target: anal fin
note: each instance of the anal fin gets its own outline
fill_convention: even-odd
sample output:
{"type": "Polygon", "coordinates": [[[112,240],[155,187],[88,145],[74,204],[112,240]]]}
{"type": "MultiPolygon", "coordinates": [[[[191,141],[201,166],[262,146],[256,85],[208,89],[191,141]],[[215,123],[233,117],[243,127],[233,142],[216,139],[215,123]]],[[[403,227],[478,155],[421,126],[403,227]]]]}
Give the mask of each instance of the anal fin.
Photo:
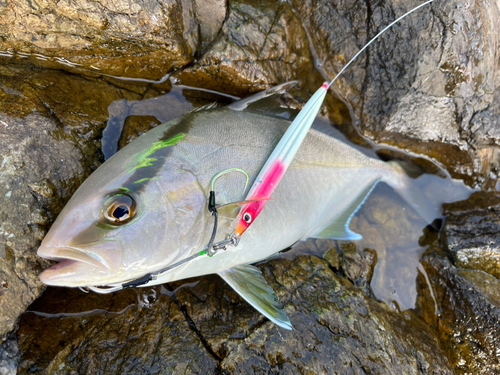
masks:
{"type": "Polygon", "coordinates": [[[323,229],[312,237],[326,239],[349,240],[358,240],[363,239],[361,235],[356,233],[348,228],[352,218],[360,208],[366,200],[377,184],[380,180],[379,179],[366,187],[350,205],[338,216],[323,229]]]}
{"type": "Polygon", "coordinates": [[[263,277],[259,269],[250,265],[239,265],[219,272],[220,276],[244,299],[257,310],[274,323],[286,329],[291,330],[292,326],[289,319],[285,313],[281,308],[279,304],[279,300],[275,293],[267,283],[263,277]]]}

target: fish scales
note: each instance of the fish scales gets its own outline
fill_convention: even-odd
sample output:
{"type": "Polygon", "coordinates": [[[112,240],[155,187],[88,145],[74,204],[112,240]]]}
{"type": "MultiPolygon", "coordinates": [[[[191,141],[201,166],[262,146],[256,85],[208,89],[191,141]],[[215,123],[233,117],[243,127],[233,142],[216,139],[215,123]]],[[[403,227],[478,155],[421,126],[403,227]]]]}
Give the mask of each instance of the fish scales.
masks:
{"type": "MultiPolygon", "coordinates": [[[[142,169],[138,177],[145,178],[151,172],[143,190],[136,192],[140,211],[146,209],[157,214],[158,220],[142,224],[140,217],[136,222],[115,229],[101,228],[98,238],[107,242],[117,241],[121,252],[119,264],[93,275],[49,279],[51,270],[42,275],[47,283],[70,286],[105,285],[141,276],[146,272],[154,271],[201,250],[212,229],[209,214],[205,207],[211,180],[220,171],[235,167],[246,170],[252,182],[288,126],[290,122],[256,113],[233,111],[225,107],[205,111],[190,113],[154,129],[140,137],[104,163],[78,190],[63,211],[53,227],[53,232],[65,227],[77,206],[74,202],[85,202],[80,209],[94,211],[94,217],[89,219],[87,228],[66,229],[65,240],[52,244],[50,232],[39,251],[42,256],[58,259],[57,254],[52,254],[50,249],[60,247],[69,241],[74,248],[82,248],[82,244],[70,239],[83,237],[76,232],[88,232],[86,243],[90,243],[101,220],[99,208],[104,196],[120,188],[131,190],[134,186],[132,175],[142,169]],[[132,160],[160,140],[175,127],[184,129],[187,133],[177,144],[162,148],[150,155],[153,164],[129,171],[132,160]],[[180,234],[177,241],[166,241],[164,232],[180,234]],[[136,240],[145,235],[152,244],[143,251],[144,242],[136,240]],[[192,205],[185,215],[179,205],[192,205]]],[[[230,248],[213,259],[201,257],[166,273],[157,283],[211,273],[216,273],[235,265],[250,263],[264,259],[304,238],[314,235],[341,213],[369,186],[379,179],[391,180],[397,172],[388,164],[368,157],[351,147],[316,130],[311,130],[268,205],[259,218],[241,240],[238,248],[230,248]]],[[[219,203],[242,199],[243,178],[236,173],[217,180],[216,189],[220,194],[219,203]]],[[[85,252],[95,259],[99,259],[99,249],[86,248],[85,252]]],[[[229,228],[220,227],[219,233],[227,233],[229,228]]]]}
{"type": "MultiPolygon", "coordinates": [[[[306,128],[296,134],[294,125],[303,123],[302,117],[312,119],[308,112],[301,112],[285,137],[274,159],[286,154],[290,165],[273,194],[273,200],[251,205],[261,207],[267,202],[267,207],[249,229],[241,220],[235,232],[238,236],[246,230],[237,247],[218,252],[215,257],[200,257],[212,231],[207,201],[213,178],[221,172],[236,168],[245,171],[253,184],[289,125],[288,121],[241,109],[266,97],[268,93],[261,93],[230,108],[197,110],[160,126],[140,137],[108,160],[81,186],[61,213],[37,251],[40,256],[61,262],[40,274],[40,279],[48,285],[87,286],[97,292],[109,292],[130,285],[152,285],[216,272],[248,302],[273,322],[287,329],[293,328],[273,290],[269,287],[258,269],[249,264],[266,258],[308,237],[356,240],[362,237],[349,229],[349,222],[379,181],[384,181],[391,186],[429,223],[440,215],[439,209],[428,202],[401,169],[367,156],[348,145],[311,129],[294,157],[299,141],[289,145],[289,134],[305,135],[306,128]],[[111,286],[104,290],[97,286],[111,286]]],[[[243,200],[246,192],[241,190],[242,175],[225,174],[217,180],[217,202],[229,204],[243,200]]],[[[412,12],[434,1],[429,0],[408,12],[386,27],[363,47],[343,68],[339,76],[355,58],[386,30],[412,12]]],[[[234,217],[222,215],[219,227],[219,238],[233,231],[234,217]]],[[[322,98],[338,76],[312,97],[322,98]]],[[[272,175],[265,187],[270,193],[274,188],[272,175]]],[[[242,217],[247,224],[252,220],[248,210],[242,217]]],[[[307,103],[315,108],[314,116],[319,109],[318,101],[307,103]]]]}

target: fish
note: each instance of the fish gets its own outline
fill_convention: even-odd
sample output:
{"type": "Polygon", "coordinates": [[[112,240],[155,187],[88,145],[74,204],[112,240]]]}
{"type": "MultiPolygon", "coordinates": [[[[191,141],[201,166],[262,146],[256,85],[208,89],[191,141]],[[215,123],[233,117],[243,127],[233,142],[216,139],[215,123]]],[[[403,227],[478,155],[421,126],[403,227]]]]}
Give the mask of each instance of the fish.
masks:
{"type": "MultiPolygon", "coordinates": [[[[320,109],[328,90],[333,84],[358,56],[390,28],[398,22],[417,10],[433,2],[435,0],[429,0],[413,8],[389,24],[358,51],[329,83],[325,82],[314,94],[308,101],[304,107],[297,115],[267,161],[257,178],[248,194],[247,199],[255,201],[245,204],[240,213],[239,222],[234,232],[234,236],[238,237],[242,235],[260,213],[267,201],[261,198],[269,198],[281,180],[291,161],[294,157],[304,138],[311,126],[320,109]]],[[[210,251],[211,241],[208,246],[210,251]]]]}
{"type": "MultiPolygon", "coordinates": [[[[300,145],[292,142],[293,154],[286,161],[287,173],[272,171],[266,182],[270,187],[262,200],[251,191],[246,199],[241,188],[242,176],[225,172],[233,170],[243,171],[244,176],[258,186],[261,171],[267,172],[274,155],[288,135],[289,121],[257,108],[267,93],[260,93],[230,107],[197,109],[159,126],[140,137],[110,158],[82,184],[59,215],[38,249],[38,256],[59,262],[40,274],[40,280],[47,285],[89,288],[100,293],[110,292],[129,286],[155,285],[208,274],[217,273],[244,299],[273,322],[286,329],[293,329],[290,321],[280,306],[278,298],[253,263],[266,259],[299,241],[309,238],[360,240],[361,236],[349,229],[349,222],[379,182],[388,183],[428,223],[441,216],[439,209],[427,201],[401,167],[369,157],[351,146],[314,129],[308,131],[300,145]],[[214,233],[211,225],[213,209],[206,209],[208,197],[213,192],[214,176],[217,176],[217,200],[223,221],[214,233]],[[231,233],[239,235],[238,241],[214,254],[206,247],[215,240],[231,239],[231,233]],[[241,204],[245,205],[243,215],[234,210],[241,204]],[[254,216],[249,227],[250,211],[254,216]],[[272,180],[280,184],[271,187],[272,180]],[[253,110],[245,107],[253,103],[253,110]]],[[[374,40],[395,23],[413,11],[433,1],[429,0],[393,22],[366,45],[343,69],[339,74],[374,40]]],[[[319,96],[323,97],[338,76],[329,85],[325,83],[319,96]]],[[[322,101],[310,104],[318,111],[322,101]]]]}
{"type": "MultiPolygon", "coordinates": [[[[116,286],[170,266],[204,250],[212,231],[212,219],[206,206],[213,176],[235,167],[243,170],[253,182],[289,126],[289,121],[258,110],[235,110],[224,106],[193,111],[150,130],[115,154],[93,173],[77,190],[54,222],[38,250],[38,256],[60,262],[40,273],[40,280],[47,285],[73,287],[116,286]]],[[[276,324],[288,329],[292,327],[275,294],[253,263],[263,260],[307,238],[358,240],[361,236],[349,229],[350,220],[378,183],[383,182],[392,187],[429,223],[440,216],[440,210],[429,202],[401,168],[366,155],[357,149],[318,130],[311,129],[265,208],[240,239],[238,246],[222,250],[212,257],[200,256],[162,273],[157,279],[149,282],[148,286],[209,274],[218,274],[248,302],[276,324]]],[[[237,215],[230,209],[232,203],[244,200],[245,176],[239,173],[227,173],[218,178],[215,184],[216,200],[222,206],[218,234],[218,241],[232,232],[237,215]]]]}

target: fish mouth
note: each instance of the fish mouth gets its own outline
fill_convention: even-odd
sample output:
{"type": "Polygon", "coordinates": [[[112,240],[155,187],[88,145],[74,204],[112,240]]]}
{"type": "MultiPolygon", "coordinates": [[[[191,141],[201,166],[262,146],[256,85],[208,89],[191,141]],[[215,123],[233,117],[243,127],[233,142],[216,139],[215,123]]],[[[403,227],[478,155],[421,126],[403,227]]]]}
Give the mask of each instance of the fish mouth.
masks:
{"type": "Polygon", "coordinates": [[[59,248],[51,249],[48,251],[42,251],[46,249],[39,249],[38,254],[41,257],[59,262],[59,263],[55,265],[50,267],[49,269],[59,269],[67,265],[71,264],[75,262],[80,262],[94,266],[108,271],[110,267],[105,260],[95,254],[89,253],[81,249],[73,247],[65,247],[63,248],[59,248]]]}
{"type": "Polygon", "coordinates": [[[44,270],[39,276],[40,280],[46,285],[61,286],[79,286],[75,284],[86,284],[85,279],[92,274],[106,272],[111,269],[105,260],[96,255],[74,247],[48,248],[43,246],[38,249],[38,255],[44,258],[59,262],[44,270]]]}

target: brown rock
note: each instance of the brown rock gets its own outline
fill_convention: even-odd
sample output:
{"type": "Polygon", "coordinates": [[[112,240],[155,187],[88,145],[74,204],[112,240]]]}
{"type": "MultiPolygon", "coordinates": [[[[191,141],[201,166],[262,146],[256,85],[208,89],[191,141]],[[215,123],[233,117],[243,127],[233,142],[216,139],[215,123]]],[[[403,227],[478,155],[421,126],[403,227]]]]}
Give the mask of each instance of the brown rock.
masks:
{"type": "Polygon", "coordinates": [[[334,270],[339,270],[340,268],[340,257],[337,248],[330,250],[326,253],[325,253],[323,257],[334,270]]]}
{"type": "MultiPolygon", "coordinates": [[[[429,5],[402,21],[370,47],[346,73],[340,80],[340,95],[352,105],[355,123],[365,135],[374,140],[432,156],[450,168],[454,174],[471,182],[470,172],[480,172],[466,151],[487,138],[489,143],[495,142],[495,125],[487,121],[487,117],[497,112],[498,96],[493,95],[500,85],[499,64],[497,57],[499,45],[500,13],[497,4],[489,2],[476,3],[467,8],[461,7],[453,0],[429,5]],[[473,116],[480,111],[487,111],[472,120],[473,116]]],[[[354,6],[350,3],[332,4],[327,1],[292,1],[292,5],[303,20],[305,28],[325,75],[330,78],[372,37],[395,18],[415,6],[415,2],[359,3],[354,6]]],[[[480,178],[475,181],[481,184],[484,179],[480,178]]]]}
{"type": "Polygon", "coordinates": [[[232,2],[228,17],[223,26],[220,35],[198,61],[191,67],[184,70],[176,75],[181,81],[192,85],[219,90],[241,96],[248,93],[262,90],[276,84],[303,77],[307,74],[320,85],[321,79],[314,70],[307,40],[307,36],[299,18],[294,14],[288,3],[271,0],[266,0],[258,3],[251,1],[238,1],[232,2]]]}
{"type": "Polygon", "coordinates": [[[4,65],[0,67],[1,76],[0,95],[4,100],[0,100],[0,146],[2,160],[0,170],[0,267],[0,339],[12,329],[19,315],[39,294],[43,287],[38,278],[38,273],[50,264],[36,255],[37,247],[45,235],[51,223],[80,184],[100,163],[99,137],[108,117],[107,109],[112,101],[123,98],[139,98],[133,90],[116,87],[103,80],[73,76],[64,72],[28,69],[24,66],[4,65]]]}
{"type": "MultiPolygon", "coordinates": [[[[459,7],[453,0],[425,7],[401,22],[372,45],[344,74],[338,82],[338,94],[351,110],[340,101],[328,95],[325,107],[331,120],[339,125],[350,138],[360,143],[366,142],[353,130],[352,121],[369,139],[430,156],[445,165],[455,177],[464,179],[470,184],[484,184],[497,177],[498,157],[494,161],[494,176],[484,172],[484,165],[476,160],[484,157],[483,147],[499,147],[495,120],[498,116],[500,79],[497,53],[499,46],[500,12],[496,3],[482,2],[467,8],[459,7]]],[[[188,84],[242,95],[293,79],[300,79],[302,93],[297,95],[301,103],[325,80],[330,80],[365,43],[385,26],[415,5],[411,2],[342,4],[333,5],[328,1],[296,1],[281,3],[269,0],[264,2],[236,1],[232,3],[228,16],[219,36],[193,66],[175,75],[188,84]]]]}
{"type": "Polygon", "coordinates": [[[153,116],[141,116],[131,115],[126,118],[125,121],[123,130],[119,140],[119,147],[120,149],[135,139],[149,130],[161,124],[161,122],[153,116]]]}
{"type": "Polygon", "coordinates": [[[9,117],[0,113],[0,147],[3,159],[0,178],[0,263],[0,280],[1,284],[0,301],[0,338],[4,338],[6,333],[13,328],[17,318],[38,295],[43,287],[38,280],[38,274],[41,268],[48,266],[48,262],[37,257],[36,252],[37,246],[47,230],[48,218],[53,218],[62,208],[74,189],[81,183],[88,173],[81,163],[82,153],[74,143],[68,140],[56,140],[57,125],[49,119],[36,114],[31,114],[22,119],[9,117]]]}
{"type": "Polygon", "coordinates": [[[207,353],[196,333],[191,330],[188,323],[176,303],[167,296],[161,294],[161,288],[132,290],[105,296],[92,294],[85,296],[77,289],[49,289],[46,293],[45,300],[51,302],[47,305],[42,306],[35,304],[29,308],[35,312],[27,312],[22,316],[18,333],[21,356],[18,372],[23,373],[84,374],[107,373],[162,374],[201,373],[214,373],[217,365],[216,360],[207,353]],[[63,305],[68,313],[60,315],[54,312],[61,311],[63,305]],[[86,314],[71,314],[72,311],[81,312],[86,310],[90,312],[86,314]]]}
{"type": "Polygon", "coordinates": [[[78,290],[49,288],[42,299],[35,302],[21,318],[19,332],[20,372],[45,373],[178,373],[192,372],[211,373],[289,373],[306,372],[323,374],[348,371],[378,373],[419,373],[452,374],[448,362],[426,324],[409,312],[399,314],[365,296],[349,281],[333,273],[326,262],[315,256],[298,256],[295,260],[282,259],[272,260],[259,266],[266,279],[277,294],[294,327],[292,331],[282,329],[270,322],[237,295],[222,279],[215,275],[174,283],[170,286],[121,291],[112,295],[83,295],[78,290]],[[70,313],[88,311],[85,315],[70,313]]]}
{"type": "Polygon", "coordinates": [[[66,0],[60,1],[46,0],[33,3],[22,1],[0,2],[0,50],[5,54],[27,57],[32,61],[43,66],[102,73],[118,76],[135,77],[158,80],[172,69],[178,68],[193,61],[195,55],[213,40],[221,26],[226,12],[226,2],[219,0],[214,0],[210,2],[177,0],[172,2],[167,1],[149,2],[108,1],[78,1],[66,0]]]}
{"type": "Polygon", "coordinates": [[[498,291],[500,287],[498,279],[481,272],[469,270],[458,270],[451,263],[442,250],[434,246],[423,255],[422,263],[430,283],[431,291],[423,274],[418,275],[419,295],[417,312],[431,325],[435,327],[441,347],[457,373],[492,374],[497,374],[500,367],[500,361],[498,357],[498,348],[500,344],[500,303],[498,291]]]}
{"type": "Polygon", "coordinates": [[[445,212],[447,216],[442,233],[442,246],[447,252],[456,267],[482,271],[500,279],[500,239],[498,235],[500,228],[499,216],[500,212],[500,197],[494,192],[476,192],[467,200],[445,205],[445,212]]]}

